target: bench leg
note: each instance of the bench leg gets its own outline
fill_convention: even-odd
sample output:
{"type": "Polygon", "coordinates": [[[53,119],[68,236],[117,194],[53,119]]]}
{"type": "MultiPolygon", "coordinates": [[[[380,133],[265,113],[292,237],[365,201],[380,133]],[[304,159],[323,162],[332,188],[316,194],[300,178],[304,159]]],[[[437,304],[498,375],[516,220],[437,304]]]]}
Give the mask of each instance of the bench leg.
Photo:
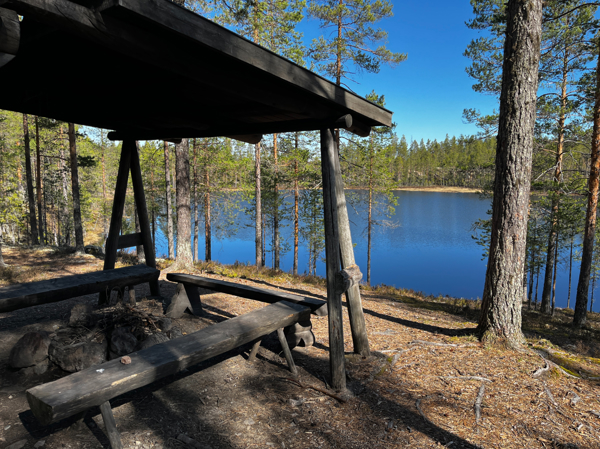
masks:
{"type": "Polygon", "coordinates": [[[131,307],[135,307],[136,306],[136,302],[135,289],[134,285],[129,285],[128,288],[129,304],[131,307]]]}
{"type": "Polygon", "coordinates": [[[108,306],[110,297],[110,294],[108,293],[108,289],[104,291],[99,293],[99,295],[98,306],[101,307],[108,306]]]}
{"type": "Polygon", "coordinates": [[[110,443],[112,449],[123,449],[123,447],[119,431],[117,430],[116,425],[112,411],[109,401],[107,401],[100,405],[100,409],[110,443]]]}
{"type": "Polygon", "coordinates": [[[149,284],[151,293],[151,295],[156,296],[160,296],[160,294],[159,281],[157,280],[153,281],[152,280],[149,284]]]}
{"type": "Polygon", "coordinates": [[[171,302],[168,307],[165,315],[170,318],[180,318],[186,310],[189,310],[192,314],[200,317],[204,315],[200,298],[198,291],[198,288],[192,285],[187,285],[179,282],[176,289],[176,293],[172,298],[171,302]]]}
{"type": "Polygon", "coordinates": [[[284,332],[283,327],[277,330],[280,343],[282,347],[290,370],[293,375],[296,376],[298,375],[298,372],[292,356],[292,354],[287,342],[284,332]]]}
{"type": "Polygon", "coordinates": [[[192,310],[194,315],[200,317],[204,316],[204,314],[200,297],[197,286],[185,283],[184,284],[185,291],[189,300],[193,310],[192,310]]]}
{"type": "Polygon", "coordinates": [[[248,362],[254,362],[260,346],[262,341],[262,340],[259,339],[254,343],[249,356],[248,358],[248,362]]]}

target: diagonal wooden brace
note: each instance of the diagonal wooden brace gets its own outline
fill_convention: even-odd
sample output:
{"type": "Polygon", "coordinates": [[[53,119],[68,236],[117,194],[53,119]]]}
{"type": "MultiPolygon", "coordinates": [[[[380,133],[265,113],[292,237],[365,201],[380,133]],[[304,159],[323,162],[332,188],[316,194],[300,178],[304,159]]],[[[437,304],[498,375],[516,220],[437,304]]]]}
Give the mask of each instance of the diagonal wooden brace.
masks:
{"type": "Polygon", "coordinates": [[[107,401],[100,405],[100,409],[110,443],[112,449],[123,449],[123,447],[120,434],[116,426],[116,424],[109,401],[107,401]]]}
{"type": "Polygon", "coordinates": [[[282,328],[277,330],[278,337],[281,345],[290,370],[293,376],[298,376],[298,371],[293,359],[291,351],[289,347],[284,333],[284,329],[282,328]]]}

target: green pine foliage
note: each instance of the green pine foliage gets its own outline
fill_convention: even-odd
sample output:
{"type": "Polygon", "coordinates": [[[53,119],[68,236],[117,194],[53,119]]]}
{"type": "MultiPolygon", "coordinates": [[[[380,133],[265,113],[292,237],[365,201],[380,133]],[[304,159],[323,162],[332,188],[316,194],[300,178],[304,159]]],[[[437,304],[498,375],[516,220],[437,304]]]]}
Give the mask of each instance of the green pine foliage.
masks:
{"type": "Polygon", "coordinates": [[[319,71],[335,80],[338,85],[342,85],[342,79],[351,79],[363,70],[369,72],[378,73],[382,64],[395,66],[406,59],[406,54],[393,52],[386,47],[387,32],[381,28],[375,27],[377,23],[384,19],[392,16],[392,4],[386,0],[312,0],[308,8],[309,16],[318,20],[325,34],[314,40],[309,51],[309,55],[316,64],[319,71]]]}

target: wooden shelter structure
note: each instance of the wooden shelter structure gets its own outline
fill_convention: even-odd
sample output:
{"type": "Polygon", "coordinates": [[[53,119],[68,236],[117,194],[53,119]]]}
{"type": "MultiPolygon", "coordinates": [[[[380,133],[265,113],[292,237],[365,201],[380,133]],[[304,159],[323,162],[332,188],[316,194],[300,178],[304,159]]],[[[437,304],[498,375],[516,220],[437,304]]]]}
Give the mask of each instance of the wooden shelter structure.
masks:
{"type": "MultiPolygon", "coordinates": [[[[367,136],[372,126],[391,125],[391,112],[378,106],[188,10],[166,0],[0,0],[0,108],[114,131],[108,136],[123,143],[106,254],[105,269],[113,268],[118,248],[143,244],[148,265],[155,266],[136,140],[172,140],[190,137],[228,136],[249,143],[258,143],[263,134],[315,130],[320,130],[325,208],[326,247],[332,387],[345,388],[344,350],[342,334],[341,294],[347,293],[355,351],[365,354],[369,352],[357,283],[359,276],[354,258],[334,130],[344,128],[360,136],[367,136]],[[127,236],[119,236],[129,170],[132,174],[135,199],[140,218],[141,233],[127,236]]],[[[158,282],[152,285],[153,294],[158,293],[158,282]]]]}

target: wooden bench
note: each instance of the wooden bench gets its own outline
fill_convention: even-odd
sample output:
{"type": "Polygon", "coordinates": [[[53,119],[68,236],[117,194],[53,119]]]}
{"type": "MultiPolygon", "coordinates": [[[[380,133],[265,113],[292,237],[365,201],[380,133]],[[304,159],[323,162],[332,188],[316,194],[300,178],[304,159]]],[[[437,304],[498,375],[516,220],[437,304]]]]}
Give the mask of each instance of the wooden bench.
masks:
{"type": "Polygon", "coordinates": [[[113,288],[131,287],[141,283],[157,281],[160,274],[160,270],[144,265],[137,265],[128,267],[69,276],[53,279],[29,283],[12,285],[0,288],[0,313],[63,300],[94,293],[109,292],[113,288]]]}
{"type": "Polygon", "coordinates": [[[197,288],[199,287],[232,295],[268,303],[275,303],[283,300],[310,308],[312,314],[319,316],[327,316],[327,303],[323,300],[267,289],[252,287],[230,282],[217,280],[200,276],[175,273],[168,273],[166,278],[170,281],[183,284],[187,295],[194,310],[201,310],[201,303],[197,288]]]}
{"type": "MultiPolygon", "coordinates": [[[[122,448],[119,432],[116,427],[109,400],[130,391],[147,385],[155,381],[250,342],[259,342],[262,337],[276,330],[285,354],[288,365],[293,374],[297,376],[297,370],[283,332],[283,328],[301,320],[307,319],[311,313],[309,308],[283,301],[211,326],[192,334],[162,343],[129,355],[131,364],[123,364],[119,358],[67,376],[58,380],[29,389],[26,393],[28,402],[34,415],[44,425],[84,412],[94,406],[99,406],[104,420],[112,449],[122,448]]],[[[256,343],[251,352],[256,353],[256,343]]]]}

